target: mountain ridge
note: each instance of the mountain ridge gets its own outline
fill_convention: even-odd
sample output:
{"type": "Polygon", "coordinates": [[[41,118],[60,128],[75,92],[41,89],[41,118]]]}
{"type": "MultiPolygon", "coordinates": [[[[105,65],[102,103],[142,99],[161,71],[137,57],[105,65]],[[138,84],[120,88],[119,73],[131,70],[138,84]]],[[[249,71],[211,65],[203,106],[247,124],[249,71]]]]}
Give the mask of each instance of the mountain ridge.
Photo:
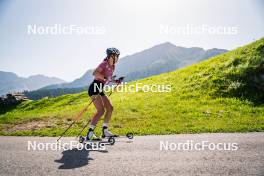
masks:
{"type": "MultiPolygon", "coordinates": [[[[227,52],[229,50],[213,48],[208,50],[198,47],[192,47],[188,48],[175,45],[169,42],[165,42],[127,56],[120,58],[115,71],[115,74],[118,75],[126,76],[126,80],[127,82],[166,72],[170,71],[187,66],[199,61],[204,60],[216,55],[227,52]]],[[[40,89],[46,89],[69,88],[75,88],[86,87],[93,78],[92,75],[93,69],[89,69],[80,77],[71,82],[67,83],[46,86],[40,89]]]]}
{"type": "Polygon", "coordinates": [[[12,92],[18,92],[26,90],[35,90],[41,88],[41,87],[56,83],[61,83],[66,81],[56,77],[51,77],[40,74],[32,75],[28,77],[21,77],[17,75],[18,74],[12,72],[0,71],[0,95],[7,94],[5,93],[12,92]]]}

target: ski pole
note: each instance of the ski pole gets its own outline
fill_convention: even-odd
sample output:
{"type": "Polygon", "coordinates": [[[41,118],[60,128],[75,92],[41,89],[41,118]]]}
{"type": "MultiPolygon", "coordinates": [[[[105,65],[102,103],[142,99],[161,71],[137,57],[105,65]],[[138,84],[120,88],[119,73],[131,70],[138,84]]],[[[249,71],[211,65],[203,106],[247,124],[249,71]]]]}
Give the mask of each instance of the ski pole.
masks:
{"type": "Polygon", "coordinates": [[[93,102],[95,100],[98,95],[96,97],[92,99],[90,103],[78,114],[77,115],[74,119],[74,120],[68,127],[60,136],[57,140],[57,142],[61,139],[68,130],[76,123],[85,112],[88,108],[93,102]]]}

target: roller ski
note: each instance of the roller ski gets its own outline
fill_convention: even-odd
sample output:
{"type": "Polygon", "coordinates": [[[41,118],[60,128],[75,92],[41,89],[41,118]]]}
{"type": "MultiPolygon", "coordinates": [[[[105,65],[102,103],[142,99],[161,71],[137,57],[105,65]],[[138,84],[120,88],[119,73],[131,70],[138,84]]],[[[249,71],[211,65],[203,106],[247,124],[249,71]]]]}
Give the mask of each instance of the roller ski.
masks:
{"type": "Polygon", "coordinates": [[[115,138],[124,138],[133,139],[133,133],[128,133],[124,136],[122,136],[114,134],[108,130],[108,127],[104,126],[102,129],[102,136],[103,140],[105,138],[109,140],[109,139],[113,138],[115,141],[115,138]]]}
{"type": "Polygon", "coordinates": [[[97,143],[106,144],[114,145],[115,141],[114,137],[111,137],[111,136],[106,139],[108,140],[105,140],[94,135],[93,133],[93,129],[89,129],[89,130],[86,137],[80,136],[79,137],[79,142],[84,144],[91,143],[89,144],[93,143],[97,143]]]}

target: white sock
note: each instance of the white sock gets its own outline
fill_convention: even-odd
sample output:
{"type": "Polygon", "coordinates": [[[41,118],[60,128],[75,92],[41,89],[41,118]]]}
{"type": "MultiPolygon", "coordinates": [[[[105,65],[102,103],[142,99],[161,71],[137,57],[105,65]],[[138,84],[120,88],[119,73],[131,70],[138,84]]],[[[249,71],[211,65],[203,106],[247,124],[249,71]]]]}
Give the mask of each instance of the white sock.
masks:
{"type": "Polygon", "coordinates": [[[96,126],[91,124],[90,127],[93,131],[94,130],[96,126]]]}
{"type": "Polygon", "coordinates": [[[103,123],[103,127],[108,127],[108,123],[103,123]]]}

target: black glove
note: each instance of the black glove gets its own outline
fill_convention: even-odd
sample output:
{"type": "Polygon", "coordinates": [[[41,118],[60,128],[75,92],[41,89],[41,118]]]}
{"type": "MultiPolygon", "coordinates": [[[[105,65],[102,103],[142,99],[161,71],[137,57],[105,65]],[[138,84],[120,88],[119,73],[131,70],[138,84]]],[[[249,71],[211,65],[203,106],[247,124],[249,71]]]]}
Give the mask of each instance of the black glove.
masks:
{"type": "Polygon", "coordinates": [[[112,80],[115,80],[116,76],[115,74],[113,77],[112,75],[112,80]]]}
{"type": "Polygon", "coordinates": [[[125,77],[123,76],[114,81],[117,83],[118,84],[119,84],[123,81],[125,77]]]}

